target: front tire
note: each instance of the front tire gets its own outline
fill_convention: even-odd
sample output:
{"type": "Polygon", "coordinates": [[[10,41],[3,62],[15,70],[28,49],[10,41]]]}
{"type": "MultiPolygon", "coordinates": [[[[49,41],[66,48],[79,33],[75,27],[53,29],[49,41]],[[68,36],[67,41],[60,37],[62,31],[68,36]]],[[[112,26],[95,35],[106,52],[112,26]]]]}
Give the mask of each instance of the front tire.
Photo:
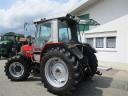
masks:
{"type": "Polygon", "coordinates": [[[25,80],[29,77],[30,73],[30,70],[28,69],[30,69],[26,61],[19,57],[12,57],[14,58],[10,58],[7,62],[5,66],[5,73],[9,80],[10,79],[12,81],[21,81],[25,80]]]}
{"type": "Polygon", "coordinates": [[[52,49],[47,53],[46,54],[42,59],[41,68],[40,73],[41,71],[41,77],[43,84],[44,82],[44,87],[48,89],[48,91],[54,94],[68,96],[66,95],[70,95],[75,89],[80,80],[81,77],[80,74],[79,64],[76,58],[69,52],[64,49],[55,48],[57,49],[52,49]]]}

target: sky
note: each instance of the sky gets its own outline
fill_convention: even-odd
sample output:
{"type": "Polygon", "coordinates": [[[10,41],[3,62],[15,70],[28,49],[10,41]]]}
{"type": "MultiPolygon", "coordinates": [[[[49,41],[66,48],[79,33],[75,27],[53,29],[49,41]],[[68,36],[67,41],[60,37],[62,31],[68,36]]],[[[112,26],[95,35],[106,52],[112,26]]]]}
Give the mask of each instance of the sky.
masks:
{"type": "MultiPolygon", "coordinates": [[[[32,23],[32,20],[39,18],[47,17],[49,16],[53,16],[57,14],[59,15],[65,13],[70,10],[70,9],[81,1],[82,0],[0,0],[0,33],[10,32],[13,31],[13,32],[30,34],[30,32],[26,33],[24,30],[24,24],[25,22],[32,23]]],[[[29,28],[31,32],[32,30],[33,32],[32,28],[29,28]]]]}

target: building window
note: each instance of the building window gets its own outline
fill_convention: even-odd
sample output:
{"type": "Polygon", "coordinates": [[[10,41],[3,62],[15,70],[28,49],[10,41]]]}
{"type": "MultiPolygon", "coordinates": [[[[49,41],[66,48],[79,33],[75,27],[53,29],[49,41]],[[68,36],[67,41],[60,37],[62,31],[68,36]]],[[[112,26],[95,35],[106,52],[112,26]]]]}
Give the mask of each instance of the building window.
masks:
{"type": "Polygon", "coordinates": [[[104,37],[97,37],[96,40],[96,48],[104,48],[104,37]]]}
{"type": "Polygon", "coordinates": [[[106,48],[116,48],[116,37],[107,37],[106,40],[106,48]]]}
{"type": "Polygon", "coordinates": [[[93,38],[88,38],[87,37],[86,42],[92,46],[93,46],[93,38]]]}

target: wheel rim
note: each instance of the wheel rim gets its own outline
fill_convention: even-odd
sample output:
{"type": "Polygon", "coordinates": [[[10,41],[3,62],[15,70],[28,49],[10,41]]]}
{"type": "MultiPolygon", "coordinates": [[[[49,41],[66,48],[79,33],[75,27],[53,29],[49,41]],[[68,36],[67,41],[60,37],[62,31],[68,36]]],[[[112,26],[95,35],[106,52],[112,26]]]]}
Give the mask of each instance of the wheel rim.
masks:
{"type": "Polygon", "coordinates": [[[17,77],[17,78],[22,76],[24,73],[24,67],[21,63],[17,62],[12,63],[9,67],[9,71],[10,73],[13,77],[17,77]]]}
{"type": "Polygon", "coordinates": [[[66,84],[68,80],[68,74],[69,76],[68,71],[68,69],[65,63],[62,59],[58,58],[51,58],[46,62],[45,69],[45,76],[48,82],[54,87],[58,87],[58,88],[62,87],[66,84]]]}

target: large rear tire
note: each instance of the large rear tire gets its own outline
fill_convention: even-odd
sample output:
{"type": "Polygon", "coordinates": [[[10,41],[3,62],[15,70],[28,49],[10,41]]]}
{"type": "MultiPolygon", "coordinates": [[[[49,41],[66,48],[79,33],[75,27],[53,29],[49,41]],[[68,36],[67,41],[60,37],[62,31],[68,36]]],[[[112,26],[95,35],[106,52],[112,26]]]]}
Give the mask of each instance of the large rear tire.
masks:
{"type": "Polygon", "coordinates": [[[70,52],[65,50],[66,49],[62,49],[56,48],[57,49],[52,49],[46,53],[46,54],[42,59],[41,68],[40,73],[41,71],[41,77],[43,84],[44,82],[44,87],[48,89],[48,91],[54,94],[61,95],[61,96],[63,95],[64,96],[71,95],[71,94],[75,89],[80,80],[81,76],[80,75],[80,70],[79,66],[80,68],[78,61],[70,52]]]}
{"type": "Polygon", "coordinates": [[[10,58],[7,62],[5,66],[5,71],[6,75],[8,78],[9,79],[12,81],[21,81],[25,80],[29,77],[30,73],[30,69],[26,61],[23,59],[17,56],[17,57],[10,58]]]}
{"type": "Polygon", "coordinates": [[[91,79],[96,73],[98,65],[98,61],[97,58],[94,53],[89,53],[86,58],[87,59],[88,67],[88,68],[85,72],[85,77],[83,78],[87,79],[91,79]]]}

